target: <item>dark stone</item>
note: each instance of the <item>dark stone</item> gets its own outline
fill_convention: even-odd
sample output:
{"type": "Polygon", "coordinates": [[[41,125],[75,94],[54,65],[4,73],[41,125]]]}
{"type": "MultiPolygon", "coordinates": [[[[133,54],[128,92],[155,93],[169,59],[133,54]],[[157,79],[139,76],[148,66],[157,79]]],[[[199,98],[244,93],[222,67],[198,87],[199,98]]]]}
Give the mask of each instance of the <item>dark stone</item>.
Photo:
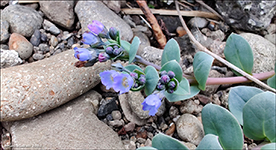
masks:
{"type": "Polygon", "coordinates": [[[157,18],[156,16],[157,20],[160,19],[162,19],[165,24],[166,27],[170,33],[174,33],[176,32],[176,28],[179,26],[182,26],[179,20],[179,17],[177,16],[157,16],[157,18]]]}
{"type": "Polygon", "coordinates": [[[41,34],[39,30],[37,29],[33,32],[35,33],[31,36],[30,43],[34,46],[38,46],[40,43],[41,38],[41,34]]]}
{"type": "Polygon", "coordinates": [[[110,114],[113,110],[117,110],[119,109],[114,98],[107,98],[103,100],[102,99],[100,106],[98,110],[98,117],[104,117],[108,114],[110,114]]]}
{"type": "Polygon", "coordinates": [[[41,41],[43,42],[47,42],[47,35],[43,33],[41,35],[41,41]]]}
{"type": "Polygon", "coordinates": [[[39,50],[42,51],[43,51],[43,53],[49,52],[50,50],[49,46],[46,44],[39,44],[39,50]]]}
{"type": "Polygon", "coordinates": [[[67,42],[67,48],[71,48],[72,46],[75,42],[74,36],[73,36],[69,38],[67,42]]]}
{"type": "Polygon", "coordinates": [[[106,117],[107,122],[108,121],[112,121],[113,119],[112,115],[110,114],[109,113],[106,117]]]}

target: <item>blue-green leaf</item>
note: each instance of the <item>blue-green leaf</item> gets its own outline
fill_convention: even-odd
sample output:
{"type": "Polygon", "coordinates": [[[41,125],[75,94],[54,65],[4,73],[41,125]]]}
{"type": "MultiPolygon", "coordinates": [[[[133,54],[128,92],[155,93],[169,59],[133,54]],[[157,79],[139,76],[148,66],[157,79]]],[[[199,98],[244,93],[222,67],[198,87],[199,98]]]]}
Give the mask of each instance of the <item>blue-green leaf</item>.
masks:
{"type": "Polygon", "coordinates": [[[218,135],[220,144],[221,145],[223,149],[239,149],[241,150],[243,147],[243,134],[240,126],[238,122],[234,116],[226,109],[220,106],[213,104],[206,104],[202,110],[202,121],[204,129],[205,135],[210,134],[218,135]]]}
{"type": "Polygon", "coordinates": [[[190,86],[188,80],[185,78],[183,78],[181,82],[179,84],[178,88],[175,92],[171,94],[167,92],[164,93],[165,97],[171,102],[174,102],[184,100],[192,97],[198,94],[200,91],[197,86],[198,85],[194,85],[190,86]]]}
{"type": "Polygon", "coordinates": [[[162,55],[161,62],[161,66],[162,66],[169,61],[174,60],[176,60],[178,63],[180,60],[180,49],[178,44],[177,41],[172,38],[172,39],[169,40],[164,48],[162,55]]]}
{"type": "Polygon", "coordinates": [[[205,90],[206,82],[212,65],[214,58],[204,52],[197,52],[194,57],[193,66],[194,70],[194,74],[197,81],[201,90],[205,90]]]}
{"type": "Polygon", "coordinates": [[[211,149],[216,150],[223,150],[219,142],[218,137],[218,136],[212,134],[208,134],[204,136],[204,137],[199,144],[196,149],[197,150],[207,150],[205,149],[213,150],[211,149]]]}
{"type": "Polygon", "coordinates": [[[271,142],[276,142],[276,119],[275,100],[276,96],[274,93],[270,92],[263,92],[259,94],[258,94],[253,97],[244,105],[243,112],[243,123],[244,121],[243,128],[244,134],[249,138],[256,140],[260,140],[267,139],[271,142]]]}
{"type": "Polygon", "coordinates": [[[159,77],[158,73],[155,68],[151,66],[147,66],[145,69],[146,78],[145,89],[145,93],[147,96],[151,94],[155,89],[159,79],[159,77]]]}
{"type": "MultiPolygon", "coordinates": [[[[253,62],[253,53],[251,48],[247,41],[241,36],[236,34],[232,33],[228,38],[226,42],[226,47],[225,45],[224,53],[226,60],[249,74],[252,74],[253,62]]],[[[235,71],[232,71],[237,75],[241,75],[235,71]]]]}
{"type": "Polygon", "coordinates": [[[275,150],[276,148],[276,143],[270,143],[268,144],[267,144],[261,147],[261,150],[275,150]]]}
{"type": "Polygon", "coordinates": [[[121,45],[129,54],[130,47],[132,45],[128,42],[124,40],[121,40],[121,45]]]}
{"type": "Polygon", "coordinates": [[[157,148],[159,150],[188,150],[188,148],[177,140],[178,139],[175,139],[167,135],[160,133],[156,135],[155,135],[152,140],[152,147],[157,148]]]}
{"type": "Polygon", "coordinates": [[[255,87],[245,86],[237,86],[232,88],[231,87],[228,98],[229,108],[232,114],[234,115],[241,125],[243,125],[242,113],[243,109],[244,106],[247,101],[251,98],[257,94],[264,92],[260,89],[255,87]]]}
{"type": "Polygon", "coordinates": [[[267,80],[267,84],[271,87],[275,89],[276,89],[276,64],[275,62],[274,73],[275,73],[274,76],[273,76],[267,80]]]}
{"type": "Polygon", "coordinates": [[[165,70],[165,71],[169,72],[167,71],[173,71],[175,74],[175,78],[179,81],[177,82],[181,82],[182,78],[182,70],[179,64],[176,60],[171,60],[164,64],[160,70],[160,72],[165,70]]]}
{"type": "Polygon", "coordinates": [[[135,69],[139,70],[143,72],[143,71],[139,66],[131,64],[132,65],[129,65],[125,66],[125,69],[130,70],[128,71],[133,72],[135,69]]]}
{"type": "Polygon", "coordinates": [[[158,149],[151,147],[146,146],[144,147],[140,147],[137,149],[135,150],[158,150],[158,149]]]}
{"type": "Polygon", "coordinates": [[[133,63],[131,62],[133,61],[135,57],[140,44],[141,43],[139,38],[138,38],[136,35],[132,41],[132,43],[130,47],[129,54],[129,63],[133,63]]]}

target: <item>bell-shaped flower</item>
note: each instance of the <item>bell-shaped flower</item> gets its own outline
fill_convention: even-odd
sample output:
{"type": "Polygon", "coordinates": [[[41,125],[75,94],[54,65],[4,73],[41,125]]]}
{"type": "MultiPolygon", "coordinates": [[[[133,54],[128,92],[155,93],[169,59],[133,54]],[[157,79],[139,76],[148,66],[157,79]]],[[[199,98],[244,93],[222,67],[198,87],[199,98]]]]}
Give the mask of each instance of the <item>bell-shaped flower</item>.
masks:
{"type": "Polygon", "coordinates": [[[144,112],[145,111],[149,111],[149,115],[152,116],[153,116],[157,113],[158,109],[161,105],[162,102],[161,101],[163,97],[160,97],[159,93],[155,94],[153,94],[149,95],[142,103],[144,112]]]}
{"type": "Polygon", "coordinates": [[[75,51],[74,57],[80,60],[81,61],[87,61],[93,58],[92,57],[92,56],[90,51],[85,48],[82,48],[74,47],[74,53],[75,51]]]}
{"type": "Polygon", "coordinates": [[[120,74],[114,77],[114,82],[113,89],[117,92],[121,91],[120,92],[120,94],[122,94],[128,92],[131,88],[134,83],[133,78],[128,74],[124,73],[120,73],[120,74]]]}
{"type": "Polygon", "coordinates": [[[108,31],[104,25],[100,22],[96,20],[94,20],[93,19],[92,24],[90,24],[87,26],[90,31],[94,34],[98,36],[99,35],[101,37],[106,37],[108,32],[108,31]]]}
{"type": "Polygon", "coordinates": [[[105,85],[107,90],[108,90],[113,87],[114,81],[114,77],[115,77],[120,74],[114,70],[106,70],[108,71],[104,71],[99,74],[100,75],[102,84],[105,85]]]}
{"type": "Polygon", "coordinates": [[[85,32],[84,34],[83,32],[82,38],[82,42],[85,44],[90,45],[94,45],[99,43],[100,41],[99,37],[98,37],[90,32],[85,32]]]}

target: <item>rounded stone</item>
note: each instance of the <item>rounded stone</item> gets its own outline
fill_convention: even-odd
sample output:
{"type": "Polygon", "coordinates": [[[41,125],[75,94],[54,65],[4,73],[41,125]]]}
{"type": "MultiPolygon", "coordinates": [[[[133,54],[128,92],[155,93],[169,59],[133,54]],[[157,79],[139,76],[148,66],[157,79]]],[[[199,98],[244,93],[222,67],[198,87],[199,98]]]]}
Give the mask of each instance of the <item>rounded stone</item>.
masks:
{"type": "Polygon", "coordinates": [[[176,128],[178,135],[182,140],[190,142],[196,145],[198,145],[204,136],[204,132],[202,123],[194,116],[190,114],[184,114],[177,120],[176,124],[176,128]]]}
{"type": "Polygon", "coordinates": [[[114,120],[118,120],[121,119],[121,112],[117,110],[114,110],[114,112],[113,110],[111,114],[114,120]]]}
{"type": "Polygon", "coordinates": [[[33,50],[33,45],[23,36],[17,33],[12,33],[14,34],[11,34],[9,41],[9,49],[14,50],[18,52],[19,56],[21,59],[25,59],[29,58],[32,54],[33,50]]]}

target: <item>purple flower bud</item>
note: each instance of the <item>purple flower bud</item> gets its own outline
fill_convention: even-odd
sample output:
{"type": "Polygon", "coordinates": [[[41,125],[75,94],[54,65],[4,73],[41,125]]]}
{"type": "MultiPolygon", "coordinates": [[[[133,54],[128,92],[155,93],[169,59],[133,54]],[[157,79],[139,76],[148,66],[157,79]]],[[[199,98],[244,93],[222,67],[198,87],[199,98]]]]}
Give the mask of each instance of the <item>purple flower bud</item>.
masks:
{"type": "Polygon", "coordinates": [[[91,52],[85,48],[82,48],[74,47],[74,51],[75,51],[74,57],[80,60],[81,61],[87,61],[91,59],[92,57],[91,52]]]}
{"type": "Polygon", "coordinates": [[[133,88],[138,88],[139,86],[140,85],[136,82],[135,81],[133,88]]]}
{"type": "Polygon", "coordinates": [[[159,73],[160,76],[167,75],[167,72],[165,71],[163,71],[159,73]]]}
{"type": "Polygon", "coordinates": [[[118,31],[115,27],[111,27],[109,30],[109,36],[114,40],[116,40],[117,35],[118,31]]]}
{"type": "Polygon", "coordinates": [[[83,32],[82,38],[82,42],[85,44],[90,45],[94,45],[98,43],[99,43],[99,38],[93,34],[89,32],[85,32],[84,34],[83,32]]]}
{"type": "Polygon", "coordinates": [[[132,76],[135,80],[138,79],[138,74],[134,72],[131,72],[130,74],[131,78],[132,76]]]}
{"type": "Polygon", "coordinates": [[[167,92],[171,94],[175,91],[172,89],[167,89],[167,92]]]}
{"type": "Polygon", "coordinates": [[[167,84],[169,89],[174,89],[176,86],[175,82],[173,81],[171,81],[167,84]]]}
{"type": "Polygon", "coordinates": [[[122,51],[122,49],[121,48],[117,48],[115,49],[114,47],[113,53],[115,56],[119,55],[122,51]]]}
{"type": "Polygon", "coordinates": [[[104,62],[108,60],[110,57],[107,53],[100,53],[98,57],[98,59],[100,62],[104,62]]]}
{"type": "Polygon", "coordinates": [[[171,79],[175,77],[175,73],[173,71],[169,71],[168,74],[168,75],[170,78],[171,79]]]}
{"type": "Polygon", "coordinates": [[[170,80],[169,76],[167,75],[162,75],[161,78],[161,83],[165,84],[169,82],[170,80]]]}
{"type": "Polygon", "coordinates": [[[161,90],[165,89],[165,85],[160,82],[159,81],[156,87],[157,90],[161,90]]]}
{"type": "Polygon", "coordinates": [[[96,20],[94,20],[93,19],[92,24],[90,24],[87,26],[90,31],[94,34],[98,36],[98,35],[102,37],[105,37],[108,31],[107,30],[105,26],[100,22],[96,20]]]}
{"type": "Polygon", "coordinates": [[[113,48],[111,47],[107,47],[105,50],[107,54],[111,55],[112,53],[113,55],[113,48]]]}
{"type": "Polygon", "coordinates": [[[140,75],[139,79],[138,79],[140,84],[143,85],[146,83],[146,79],[144,75],[140,75]]]}

